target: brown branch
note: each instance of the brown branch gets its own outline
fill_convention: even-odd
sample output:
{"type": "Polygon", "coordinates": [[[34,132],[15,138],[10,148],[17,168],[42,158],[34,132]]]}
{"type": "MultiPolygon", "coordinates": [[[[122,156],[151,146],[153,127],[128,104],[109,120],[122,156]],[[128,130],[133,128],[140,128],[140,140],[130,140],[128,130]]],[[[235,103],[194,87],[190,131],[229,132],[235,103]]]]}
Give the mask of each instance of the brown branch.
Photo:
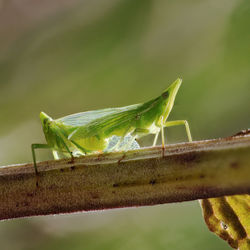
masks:
{"type": "Polygon", "coordinates": [[[39,171],[38,186],[36,184],[37,179],[34,173],[33,164],[23,164],[0,167],[0,219],[14,218],[26,216],[43,215],[123,207],[150,205],[185,201],[230,195],[250,193],[250,135],[243,133],[236,136],[221,139],[201,141],[171,145],[167,146],[163,157],[161,147],[153,147],[122,153],[121,152],[88,156],[77,158],[72,163],[70,159],[40,162],[38,166],[39,171]]]}

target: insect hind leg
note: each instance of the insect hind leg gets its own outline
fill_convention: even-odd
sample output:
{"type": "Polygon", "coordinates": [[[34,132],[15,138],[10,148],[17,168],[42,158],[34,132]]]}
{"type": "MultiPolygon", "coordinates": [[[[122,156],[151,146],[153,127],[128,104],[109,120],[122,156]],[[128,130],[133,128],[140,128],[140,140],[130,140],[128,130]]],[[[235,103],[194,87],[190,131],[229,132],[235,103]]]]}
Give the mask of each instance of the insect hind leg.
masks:
{"type": "MultiPolygon", "coordinates": [[[[60,131],[61,130],[55,131],[56,137],[57,139],[63,146],[69,154],[71,158],[72,163],[74,160],[74,158],[73,153],[72,153],[67,145],[66,141],[65,143],[66,138],[65,137],[60,131]]],[[[53,154],[55,157],[54,153],[53,151],[53,154]]]]}

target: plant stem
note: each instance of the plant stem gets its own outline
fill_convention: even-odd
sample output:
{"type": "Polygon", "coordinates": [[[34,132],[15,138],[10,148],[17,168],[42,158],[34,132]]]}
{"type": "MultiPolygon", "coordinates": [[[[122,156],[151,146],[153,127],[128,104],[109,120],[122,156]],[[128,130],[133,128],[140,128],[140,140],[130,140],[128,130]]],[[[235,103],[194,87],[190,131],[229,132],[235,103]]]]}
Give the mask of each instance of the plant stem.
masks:
{"type": "Polygon", "coordinates": [[[0,167],[0,219],[7,219],[28,216],[65,213],[123,207],[153,205],[166,203],[187,201],[229,195],[250,193],[250,136],[245,133],[226,138],[169,145],[165,148],[164,157],[162,157],[162,147],[151,147],[125,152],[118,152],[106,154],[93,155],[75,158],[73,162],[69,159],[46,161],[38,163],[39,176],[36,177],[33,164],[22,164],[0,167]]]}

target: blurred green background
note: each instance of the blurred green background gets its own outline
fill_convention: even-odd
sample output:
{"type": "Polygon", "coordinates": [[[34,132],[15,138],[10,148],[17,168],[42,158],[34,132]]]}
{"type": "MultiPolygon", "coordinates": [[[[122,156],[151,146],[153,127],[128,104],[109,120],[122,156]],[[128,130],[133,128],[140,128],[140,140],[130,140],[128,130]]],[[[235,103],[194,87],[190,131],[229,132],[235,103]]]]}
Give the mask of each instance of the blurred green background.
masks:
{"type": "MultiPolygon", "coordinates": [[[[44,142],[38,112],[43,111],[55,118],[78,112],[100,108],[122,106],[146,101],[156,96],[178,77],[183,78],[183,84],[178,94],[170,119],[188,119],[194,140],[229,136],[249,127],[250,121],[249,111],[250,107],[250,0],[159,0],[82,0],[62,1],[0,0],[0,165],[27,162],[31,161],[30,143],[44,142]]],[[[40,217],[0,222],[0,235],[1,249],[143,249],[230,249],[227,244],[209,232],[203,221],[198,201],[186,203],[78,214],[40,217]]],[[[167,134],[169,143],[186,141],[184,128],[168,128],[167,134]]],[[[38,152],[39,161],[52,158],[51,153],[42,150],[38,152]]],[[[149,145],[153,137],[149,137],[139,142],[143,145],[149,145]]]]}

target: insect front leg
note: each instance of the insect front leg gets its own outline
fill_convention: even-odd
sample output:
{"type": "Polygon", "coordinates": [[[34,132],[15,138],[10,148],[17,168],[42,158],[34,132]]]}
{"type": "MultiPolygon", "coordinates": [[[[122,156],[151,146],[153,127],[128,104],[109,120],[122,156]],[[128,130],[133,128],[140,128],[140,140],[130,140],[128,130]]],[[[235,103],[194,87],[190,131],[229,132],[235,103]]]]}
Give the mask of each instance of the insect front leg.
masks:
{"type": "Polygon", "coordinates": [[[133,135],[148,134],[149,132],[149,130],[147,129],[141,128],[137,128],[133,131],[132,135],[133,135]]]}
{"type": "Polygon", "coordinates": [[[166,122],[164,123],[164,127],[168,127],[175,126],[184,125],[186,130],[187,135],[189,142],[192,142],[192,138],[188,122],[185,120],[175,120],[177,121],[172,121],[166,122]]]}
{"type": "Polygon", "coordinates": [[[36,160],[35,149],[42,149],[47,148],[45,149],[52,148],[47,144],[31,144],[32,155],[34,164],[34,167],[36,175],[38,175],[38,171],[36,163],[36,160]]]}
{"type": "Polygon", "coordinates": [[[152,147],[156,146],[157,141],[159,134],[159,133],[158,131],[155,135],[155,136],[152,147]]]}
{"type": "MultiPolygon", "coordinates": [[[[146,135],[150,133],[150,130],[149,129],[141,128],[136,128],[131,135],[135,137],[134,138],[137,136],[146,135]]],[[[154,139],[153,146],[155,146],[158,136],[159,133],[157,133],[154,139]]]]}
{"type": "Polygon", "coordinates": [[[162,146],[162,157],[164,157],[165,142],[164,133],[164,125],[163,118],[164,120],[163,116],[160,117],[161,125],[161,132],[162,146]]]}
{"type": "MultiPolygon", "coordinates": [[[[132,135],[135,134],[139,135],[142,134],[148,134],[151,132],[147,129],[138,128],[136,129],[135,130],[132,135]]],[[[152,146],[153,147],[156,145],[157,141],[160,131],[156,133],[154,139],[152,146]]],[[[163,146],[165,142],[164,141],[164,134],[163,137],[163,146]]],[[[163,127],[165,126],[163,125],[162,125],[163,127]]],[[[161,119],[163,119],[162,117],[161,119]]]]}
{"type": "Polygon", "coordinates": [[[60,159],[58,152],[59,151],[54,150],[52,151],[54,159],[56,160],[60,159]]]}

